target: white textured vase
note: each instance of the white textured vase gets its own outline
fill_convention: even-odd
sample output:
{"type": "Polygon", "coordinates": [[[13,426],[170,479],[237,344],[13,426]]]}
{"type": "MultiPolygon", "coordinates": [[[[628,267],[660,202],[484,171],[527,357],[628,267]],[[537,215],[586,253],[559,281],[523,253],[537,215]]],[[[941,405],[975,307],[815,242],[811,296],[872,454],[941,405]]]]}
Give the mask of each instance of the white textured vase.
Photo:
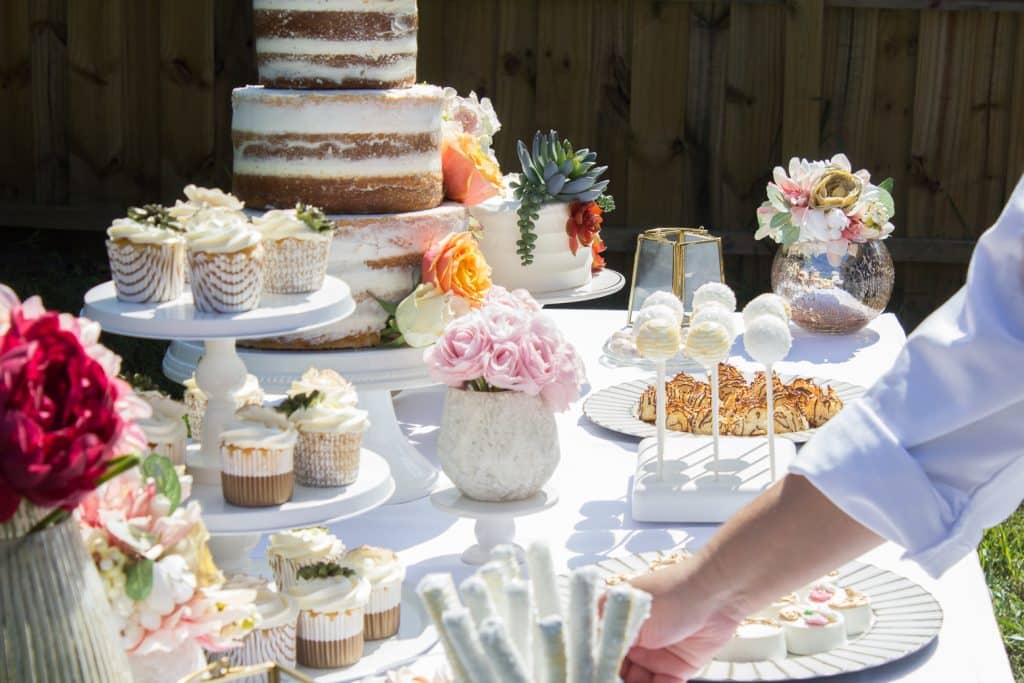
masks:
{"type": "Polygon", "coordinates": [[[128,658],[134,683],[163,683],[169,681],[177,681],[206,667],[207,661],[203,648],[195,641],[187,641],[171,652],[156,652],[142,656],[132,655],[128,658]]]}
{"type": "Polygon", "coordinates": [[[438,441],[438,450],[443,471],[463,494],[476,500],[495,502],[523,500],[535,495],[551,478],[561,457],[555,418],[540,397],[512,391],[494,392],[477,392],[448,388],[446,397],[438,441]]]}

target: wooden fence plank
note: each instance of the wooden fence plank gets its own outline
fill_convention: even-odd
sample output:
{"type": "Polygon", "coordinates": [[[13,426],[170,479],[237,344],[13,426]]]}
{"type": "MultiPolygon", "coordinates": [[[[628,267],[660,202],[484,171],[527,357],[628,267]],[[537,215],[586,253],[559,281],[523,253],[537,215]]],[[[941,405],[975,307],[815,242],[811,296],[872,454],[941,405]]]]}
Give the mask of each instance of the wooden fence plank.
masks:
{"type": "Polygon", "coordinates": [[[821,154],[824,159],[838,152],[844,152],[854,164],[862,163],[874,117],[874,91],[876,86],[877,48],[879,22],[877,10],[854,11],[840,8],[826,10],[824,44],[831,46],[824,54],[822,95],[823,99],[823,117],[821,145],[821,154]]]}
{"type": "Polygon", "coordinates": [[[258,82],[258,73],[256,68],[252,19],[252,0],[219,0],[214,7],[214,85],[213,92],[215,147],[212,183],[221,188],[230,188],[233,151],[231,136],[231,92],[234,88],[258,82]]]}
{"type": "MultiPolygon", "coordinates": [[[[596,150],[600,164],[609,166],[604,178],[610,181],[608,190],[615,198],[618,210],[628,215],[630,201],[629,182],[630,158],[633,133],[630,123],[630,112],[633,16],[633,0],[603,0],[594,6],[589,76],[592,82],[589,105],[595,110],[594,135],[591,139],[572,140],[575,145],[596,150]]],[[[669,88],[675,86],[668,80],[664,87],[669,88]]]]}
{"type": "Polygon", "coordinates": [[[4,153],[0,157],[0,199],[8,201],[28,201],[32,198],[35,174],[26,170],[34,168],[33,121],[29,19],[29,0],[11,0],[0,5],[0,141],[3,145],[4,153]]]}
{"type": "Polygon", "coordinates": [[[417,68],[417,81],[424,81],[434,83],[444,83],[444,52],[445,2],[418,2],[418,45],[417,68]]]}
{"type": "Polygon", "coordinates": [[[819,144],[822,94],[821,89],[822,62],[823,0],[790,0],[786,5],[785,44],[783,90],[784,113],[782,123],[782,157],[798,156],[813,158],[817,156],[819,144]]]}
{"type": "MultiPolygon", "coordinates": [[[[1011,101],[1010,120],[1014,122],[1024,121],[1024,87],[1019,87],[1024,80],[1024,14],[1016,18],[1017,29],[1016,52],[1014,57],[1013,90],[1011,101]]],[[[1007,171],[1005,179],[1003,196],[1008,197],[1016,186],[1024,177],[1024,130],[1024,126],[1018,125],[1011,125],[1008,143],[1008,152],[1007,171]]]]}
{"type": "Polygon", "coordinates": [[[67,0],[33,0],[30,4],[32,99],[35,151],[35,198],[37,202],[47,204],[60,204],[67,202],[69,190],[69,174],[67,136],[68,112],[67,4],[67,0]]]}
{"type": "Polygon", "coordinates": [[[495,90],[494,79],[496,59],[496,42],[498,19],[498,9],[497,0],[446,0],[445,5],[446,20],[444,26],[444,55],[445,75],[444,84],[453,87],[464,95],[473,90],[480,96],[492,96],[495,90]]]}
{"type": "Polygon", "coordinates": [[[595,149],[600,155],[601,149],[595,137],[596,131],[595,82],[593,71],[590,42],[594,34],[594,8],[599,0],[545,0],[538,5],[538,56],[537,89],[545,97],[538,97],[536,119],[543,130],[556,129],[563,138],[569,138],[575,145],[595,149]]]}
{"type": "Polygon", "coordinates": [[[496,136],[494,149],[504,172],[519,172],[520,166],[515,150],[517,139],[529,140],[538,128],[536,116],[537,41],[538,0],[499,0],[498,13],[497,62],[495,66],[495,78],[494,105],[502,123],[502,131],[496,136]]]}
{"type": "Polygon", "coordinates": [[[123,38],[125,63],[127,67],[124,71],[123,119],[126,124],[123,133],[123,161],[125,172],[131,187],[121,199],[126,205],[153,202],[160,199],[161,139],[161,124],[164,113],[161,104],[160,31],[160,13],[158,5],[151,2],[138,2],[134,0],[122,0],[125,31],[123,38]]]}

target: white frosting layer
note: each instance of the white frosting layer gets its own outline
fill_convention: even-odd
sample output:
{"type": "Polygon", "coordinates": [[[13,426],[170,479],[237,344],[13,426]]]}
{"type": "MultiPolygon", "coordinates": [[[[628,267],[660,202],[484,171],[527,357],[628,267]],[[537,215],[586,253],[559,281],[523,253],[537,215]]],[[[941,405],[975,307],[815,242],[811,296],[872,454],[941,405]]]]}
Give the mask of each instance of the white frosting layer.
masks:
{"type": "Polygon", "coordinates": [[[236,420],[227,425],[220,438],[222,469],[225,473],[243,476],[263,476],[286,473],[293,470],[293,450],[299,434],[283,416],[270,409],[250,405],[236,413],[236,420]],[[254,449],[246,452],[231,449],[254,449]]]}
{"type": "Polygon", "coordinates": [[[367,12],[410,13],[417,13],[416,0],[253,0],[253,10],[326,11],[367,12]]]}
{"type": "Polygon", "coordinates": [[[785,616],[786,610],[781,611],[779,620],[785,631],[787,651],[797,655],[812,655],[827,651],[843,645],[846,641],[846,628],[842,614],[819,606],[810,606],[805,604],[790,608],[800,614],[799,618],[786,620],[785,616]],[[814,617],[804,615],[808,611],[813,612],[817,615],[827,616],[831,621],[823,625],[809,624],[807,620],[814,617]]]}
{"type": "Polygon", "coordinates": [[[720,661],[731,662],[753,662],[771,659],[783,659],[786,655],[786,642],[783,628],[778,624],[767,623],[763,621],[750,621],[746,620],[740,624],[732,637],[713,658],[720,661]]]}
{"type": "Polygon", "coordinates": [[[362,609],[367,605],[371,588],[367,580],[357,575],[349,577],[339,576],[306,580],[300,578],[294,586],[289,587],[287,591],[295,600],[299,609],[320,612],[329,612],[362,609]]]}
{"type": "Polygon", "coordinates": [[[356,406],[358,402],[358,396],[354,386],[335,371],[329,369],[321,370],[311,366],[301,377],[293,381],[287,393],[288,396],[294,396],[316,392],[320,392],[324,398],[333,405],[344,406],[356,406]]]}
{"type": "Polygon", "coordinates": [[[351,406],[342,406],[326,402],[322,402],[309,407],[297,410],[291,414],[290,419],[297,429],[303,432],[326,433],[364,433],[369,425],[367,412],[351,406]]]}
{"type": "Polygon", "coordinates": [[[349,79],[360,79],[382,81],[397,81],[416,78],[416,59],[415,55],[401,57],[379,65],[363,64],[355,64],[347,66],[335,66],[311,63],[300,60],[290,60],[282,57],[263,61],[259,68],[261,76],[268,80],[304,78],[312,79],[327,83],[342,83],[349,79]]]}
{"type": "Polygon", "coordinates": [[[304,640],[312,641],[331,642],[344,640],[360,634],[364,629],[364,608],[360,607],[324,613],[319,610],[313,611],[302,610],[299,614],[297,635],[304,640]]]}
{"type": "Polygon", "coordinates": [[[244,213],[231,209],[213,208],[200,211],[192,219],[187,236],[189,250],[216,253],[232,253],[256,246],[261,240],[260,233],[254,229],[244,213]]]}
{"type": "MultiPolygon", "coordinates": [[[[395,157],[374,157],[362,159],[329,158],[287,159],[276,157],[265,157],[253,158],[242,155],[235,158],[234,171],[241,174],[256,175],[270,175],[284,177],[337,177],[341,176],[378,177],[399,176],[441,172],[440,154],[433,152],[419,154],[407,154],[395,157]]],[[[301,147],[303,143],[291,142],[292,147],[301,147]]],[[[248,143],[243,143],[239,149],[243,150],[248,143]]]]}
{"type": "Polygon", "coordinates": [[[298,217],[295,209],[286,209],[284,210],[271,210],[258,217],[253,219],[253,225],[265,240],[281,240],[290,238],[304,240],[324,241],[331,240],[332,232],[321,232],[314,229],[298,217]]]}
{"type": "Polygon", "coordinates": [[[232,589],[247,589],[255,592],[254,605],[259,615],[257,629],[272,629],[289,624],[296,624],[298,615],[298,608],[295,602],[288,594],[272,590],[267,582],[261,578],[242,574],[238,574],[229,578],[225,584],[225,588],[232,589]]]}
{"type": "Polygon", "coordinates": [[[417,44],[416,34],[390,39],[351,41],[340,41],[311,38],[260,38],[256,40],[256,53],[274,53],[302,55],[353,55],[361,57],[376,58],[395,53],[412,53],[412,59],[414,63],[417,44]]]}
{"type": "Polygon", "coordinates": [[[297,133],[308,134],[354,133],[383,134],[402,134],[437,133],[440,142],[441,114],[443,103],[443,90],[437,86],[419,84],[408,88],[384,90],[291,90],[267,89],[261,86],[247,86],[233,90],[233,130],[241,132],[275,134],[297,133]]]}
{"type": "Polygon", "coordinates": [[[177,462],[187,443],[187,428],[183,419],[187,411],[183,404],[155,391],[148,391],[137,394],[150,405],[152,413],[149,417],[135,420],[136,424],[142,429],[149,444],[153,444],[159,452],[166,455],[177,462]]]}
{"type": "Polygon", "coordinates": [[[345,556],[341,564],[353,569],[361,576],[365,577],[375,589],[385,584],[401,583],[405,577],[405,568],[394,551],[370,546],[360,546],[349,551],[345,556]]]}
{"type": "Polygon", "coordinates": [[[522,265],[516,244],[520,237],[517,211],[519,204],[517,200],[496,196],[469,208],[471,215],[481,223],[484,231],[479,246],[492,270],[492,282],[510,289],[523,288],[535,293],[572,288],[586,284],[591,278],[592,250],[582,244],[574,256],[570,250],[566,226],[569,216],[569,203],[550,203],[542,206],[535,224],[536,241],[534,246],[533,263],[526,266],[522,265]]]}
{"type": "Polygon", "coordinates": [[[127,217],[122,217],[114,220],[107,230],[108,237],[112,240],[126,240],[136,244],[179,244],[185,242],[183,233],[165,229],[147,223],[143,223],[127,217]]]}
{"type": "Polygon", "coordinates": [[[309,564],[334,558],[339,557],[345,552],[345,546],[341,541],[325,529],[317,527],[285,531],[273,534],[269,537],[268,555],[276,555],[287,560],[295,561],[300,560],[305,564],[309,564]]]}
{"type": "Polygon", "coordinates": [[[169,209],[170,213],[181,221],[188,222],[200,210],[217,207],[239,211],[243,209],[244,203],[236,197],[217,188],[207,188],[189,184],[183,190],[187,201],[177,200],[174,206],[169,209]]]}

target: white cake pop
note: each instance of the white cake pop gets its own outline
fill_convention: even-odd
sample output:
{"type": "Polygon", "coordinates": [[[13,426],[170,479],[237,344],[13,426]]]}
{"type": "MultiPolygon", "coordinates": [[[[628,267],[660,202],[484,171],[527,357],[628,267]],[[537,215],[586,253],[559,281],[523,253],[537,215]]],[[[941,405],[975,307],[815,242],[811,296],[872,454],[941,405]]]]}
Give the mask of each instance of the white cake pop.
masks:
{"type": "Polygon", "coordinates": [[[680,329],[673,319],[654,318],[643,323],[637,331],[637,349],[641,356],[652,360],[661,361],[670,359],[678,353],[681,343],[680,329]]]}
{"type": "Polygon", "coordinates": [[[706,367],[711,367],[727,359],[732,345],[733,339],[726,327],[717,322],[707,321],[691,325],[686,338],[684,350],[685,355],[697,361],[706,367]]]}
{"type": "Polygon", "coordinates": [[[792,345],[792,338],[788,323],[770,315],[762,315],[746,325],[744,336],[744,346],[748,354],[755,360],[767,366],[771,366],[786,357],[792,345]]]}
{"type": "Polygon", "coordinates": [[[691,320],[691,325],[709,321],[718,323],[725,327],[734,340],[739,334],[739,328],[738,321],[735,314],[716,302],[704,304],[693,316],[691,320]]]}
{"type": "Polygon", "coordinates": [[[675,324],[678,328],[681,324],[681,320],[670,307],[662,304],[656,304],[643,308],[634,315],[632,319],[633,332],[635,336],[640,328],[648,321],[656,319],[662,319],[675,324]]]}
{"type": "Polygon", "coordinates": [[[685,312],[683,304],[681,300],[671,292],[667,291],[656,291],[648,296],[642,304],[641,309],[645,309],[652,306],[659,305],[663,305],[668,307],[674,311],[681,325],[684,318],[685,312]]]}
{"type": "Polygon", "coordinates": [[[763,315],[770,315],[778,318],[788,323],[791,315],[791,310],[789,304],[781,297],[772,293],[765,293],[756,297],[745,306],[742,313],[744,322],[747,326],[755,319],[763,315]]]}
{"type": "Polygon", "coordinates": [[[697,312],[705,305],[712,302],[718,303],[731,312],[736,310],[736,298],[734,293],[728,286],[723,283],[713,282],[703,284],[694,292],[692,303],[693,312],[697,312]]]}

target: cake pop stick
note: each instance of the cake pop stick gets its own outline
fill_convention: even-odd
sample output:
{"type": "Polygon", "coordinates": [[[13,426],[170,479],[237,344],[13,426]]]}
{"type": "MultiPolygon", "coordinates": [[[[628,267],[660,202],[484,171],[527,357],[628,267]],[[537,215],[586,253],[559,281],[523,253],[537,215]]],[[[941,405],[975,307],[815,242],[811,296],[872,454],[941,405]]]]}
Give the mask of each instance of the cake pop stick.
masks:
{"type": "Polygon", "coordinates": [[[531,669],[532,652],[531,647],[531,628],[533,621],[533,612],[529,587],[528,583],[520,579],[514,579],[505,584],[505,591],[509,608],[509,614],[507,622],[508,630],[512,642],[521,656],[527,671],[531,669]]]}
{"type": "Polygon", "coordinates": [[[497,678],[485,679],[475,683],[481,683],[492,680],[504,683],[531,683],[528,670],[519,653],[516,649],[502,621],[494,618],[485,621],[480,627],[480,641],[491,664],[497,674],[497,678]]]}
{"type": "Polygon", "coordinates": [[[585,567],[575,571],[570,578],[570,610],[569,614],[570,640],[569,663],[571,683],[591,683],[594,675],[594,648],[597,630],[596,620],[598,596],[597,587],[601,580],[595,567],[585,567]]]}
{"type": "Polygon", "coordinates": [[[417,586],[417,591],[426,609],[437,629],[444,649],[453,671],[456,680],[469,680],[457,654],[443,622],[443,616],[444,612],[460,606],[451,574],[438,574],[426,575],[417,586]]]}
{"type": "Polygon", "coordinates": [[[460,585],[460,592],[463,600],[473,616],[475,624],[479,626],[486,618],[497,616],[496,609],[485,582],[481,577],[475,575],[467,578],[460,585]]]}
{"type": "Polygon", "coordinates": [[[594,683],[616,683],[620,666],[628,648],[636,634],[630,635],[631,626],[637,621],[636,613],[646,610],[641,596],[646,595],[626,584],[621,584],[608,591],[601,628],[601,637],[597,656],[596,671],[593,679],[594,683]]]}
{"type": "Polygon", "coordinates": [[[472,681],[474,683],[495,680],[494,673],[488,655],[482,647],[468,610],[461,607],[444,611],[442,618],[443,627],[448,636],[466,674],[466,678],[460,680],[472,681]]]}
{"type": "Polygon", "coordinates": [[[719,412],[718,363],[727,359],[733,340],[727,328],[718,322],[708,320],[692,324],[685,343],[684,353],[705,367],[709,375],[712,398],[712,423],[714,474],[716,481],[719,475],[719,435],[720,431],[719,412]]]}
{"type": "Polygon", "coordinates": [[[543,649],[545,678],[537,683],[566,683],[568,672],[565,637],[564,632],[564,622],[560,616],[550,616],[538,622],[538,630],[543,649]]]}
{"type": "Polygon", "coordinates": [[[496,616],[502,619],[507,619],[508,613],[508,605],[506,596],[504,590],[504,568],[500,562],[491,561],[482,566],[477,574],[484,580],[490,596],[495,608],[496,616]]]}
{"type": "Polygon", "coordinates": [[[552,615],[562,617],[563,610],[550,548],[545,542],[537,541],[529,545],[526,556],[530,579],[533,585],[533,590],[536,603],[538,618],[543,619],[552,615]]]}
{"type": "Polygon", "coordinates": [[[754,360],[766,365],[767,433],[769,452],[770,472],[772,480],[776,480],[775,448],[774,444],[775,422],[773,389],[774,381],[773,368],[775,363],[785,358],[791,348],[792,338],[788,323],[777,316],[765,314],[758,317],[748,323],[744,335],[744,348],[754,360]]]}
{"type": "MultiPolygon", "coordinates": [[[[666,361],[677,354],[681,343],[680,328],[674,318],[654,318],[643,323],[637,331],[637,348],[642,357],[654,360],[656,369],[656,416],[657,438],[657,479],[663,479],[664,448],[667,436],[666,427],[666,361]]],[[[654,306],[647,311],[658,307],[654,306]]]]}
{"type": "Polygon", "coordinates": [[[506,577],[510,579],[515,579],[520,578],[519,556],[516,547],[510,544],[502,544],[494,547],[491,551],[491,559],[502,564],[506,577]]]}

